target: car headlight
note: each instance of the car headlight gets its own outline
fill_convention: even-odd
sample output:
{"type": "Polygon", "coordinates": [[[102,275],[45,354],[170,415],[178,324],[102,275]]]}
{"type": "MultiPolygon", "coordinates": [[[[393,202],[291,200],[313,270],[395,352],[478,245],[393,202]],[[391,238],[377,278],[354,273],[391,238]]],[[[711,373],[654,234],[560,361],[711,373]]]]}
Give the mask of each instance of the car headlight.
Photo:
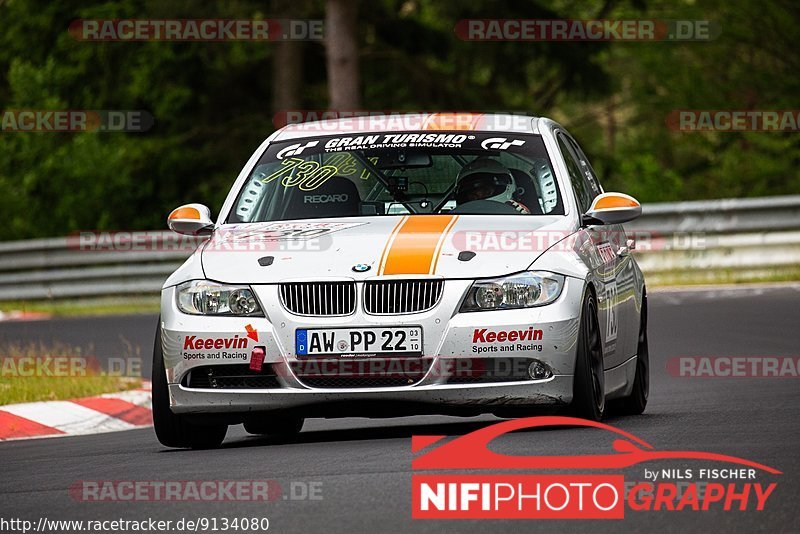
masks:
{"type": "Polygon", "coordinates": [[[249,287],[225,285],[205,280],[194,280],[180,284],[177,288],[177,306],[183,313],[197,315],[215,315],[244,316],[263,315],[252,291],[249,287]]]}
{"type": "Polygon", "coordinates": [[[493,279],[478,280],[473,283],[463,303],[460,312],[491,310],[516,309],[546,305],[557,299],[560,294],[564,284],[564,276],[544,271],[528,271],[504,277],[493,279]]]}

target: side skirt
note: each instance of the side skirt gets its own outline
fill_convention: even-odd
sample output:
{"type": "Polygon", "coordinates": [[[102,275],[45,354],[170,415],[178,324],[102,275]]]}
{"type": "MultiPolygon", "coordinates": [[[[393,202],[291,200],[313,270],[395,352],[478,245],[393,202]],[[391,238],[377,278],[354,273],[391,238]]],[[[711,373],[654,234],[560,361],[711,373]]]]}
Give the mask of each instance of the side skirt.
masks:
{"type": "Polygon", "coordinates": [[[630,395],[633,385],[636,370],[637,356],[634,356],[616,367],[604,371],[606,394],[607,399],[609,400],[630,395]]]}

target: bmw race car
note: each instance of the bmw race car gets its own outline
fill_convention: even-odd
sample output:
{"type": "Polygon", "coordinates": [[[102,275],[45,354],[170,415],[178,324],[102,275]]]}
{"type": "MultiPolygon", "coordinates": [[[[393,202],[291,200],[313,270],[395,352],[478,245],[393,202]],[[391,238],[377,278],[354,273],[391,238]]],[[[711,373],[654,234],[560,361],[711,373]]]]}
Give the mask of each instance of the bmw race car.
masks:
{"type": "Polygon", "coordinates": [[[219,446],[230,424],[241,424],[252,434],[288,434],[300,432],[305,418],[354,416],[385,417],[421,414],[473,415],[488,412],[504,417],[565,409],[584,419],[600,420],[610,403],[625,413],[643,413],[648,397],[647,303],[643,275],[630,253],[634,245],[621,224],[640,215],[642,206],[629,195],[604,192],[582,149],[564,128],[549,119],[499,114],[420,114],[323,121],[287,126],[272,134],[254,153],[235,182],[215,223],[208,208],[199,204],[182,205],[168,216],[169,227],[180,234],[208,237],[163,286],[153,369],[153,413],[157,437],[165,446],[198,448],[219,446]]]}

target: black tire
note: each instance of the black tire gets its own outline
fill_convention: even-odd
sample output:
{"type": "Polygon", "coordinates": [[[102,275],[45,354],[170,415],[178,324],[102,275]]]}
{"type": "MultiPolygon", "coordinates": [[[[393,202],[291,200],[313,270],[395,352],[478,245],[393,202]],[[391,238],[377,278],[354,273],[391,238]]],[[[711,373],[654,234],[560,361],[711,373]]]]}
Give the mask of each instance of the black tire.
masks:
{"type": "Polygon", "coordinates": [[[249,434],[262,435],[291,436],[300,433],[304,424],[304,419],[299,417],[285,417],[269,418],[265,420],[249,421],[244,422],[244,428],[249,434]]]}
{"type": "Polygon", "coordinates": [[[227,430],[226,424],[201,425],[187,421],[185,417],[172,412],[169,402],[169,394],[163,357],[161,339],[161,331],[159,326],[156,333],[153,355],[152,377],[152,406],[154,427],[156,435],[160,443],[167,447],[201,449],[218,448],[225,438],[227,430]]]}
{"type": "Polygon", "coordinates": [[[621,414],[632,415],[638,415],[644,412],[647,404],[649,393],[649,356],[647,334],[647,300],[646,293],[643,294],[637,350],[637,359],[635,376],[631,394],[620,400],[618,410],[621,414]]]}
{"type": "Polygon", "coordinates": [[[584,298],[581,314],[574,379],[571,412],[578,417],[590,420],[599,421],[603,418],[605,407],[604,371],[602,347],[597,311],[596,298],[589,289],[584,298]]]}

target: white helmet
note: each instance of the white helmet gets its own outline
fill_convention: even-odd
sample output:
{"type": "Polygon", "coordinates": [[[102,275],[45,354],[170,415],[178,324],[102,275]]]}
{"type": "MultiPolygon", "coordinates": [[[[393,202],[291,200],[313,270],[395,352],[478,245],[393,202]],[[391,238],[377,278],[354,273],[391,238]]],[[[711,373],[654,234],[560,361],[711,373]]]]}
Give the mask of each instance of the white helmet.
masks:
{"type": "Polygon", "coordinates": [[[517,191],[516,183],[511,172],[499,162],[488,158],[478,158],[463,167],[459,173],[455,193],[456,202],[460,205],[474,200],[486,200],[509,204],[522,213],[531,213],[528,209],[512,198],[517,191]]]}

